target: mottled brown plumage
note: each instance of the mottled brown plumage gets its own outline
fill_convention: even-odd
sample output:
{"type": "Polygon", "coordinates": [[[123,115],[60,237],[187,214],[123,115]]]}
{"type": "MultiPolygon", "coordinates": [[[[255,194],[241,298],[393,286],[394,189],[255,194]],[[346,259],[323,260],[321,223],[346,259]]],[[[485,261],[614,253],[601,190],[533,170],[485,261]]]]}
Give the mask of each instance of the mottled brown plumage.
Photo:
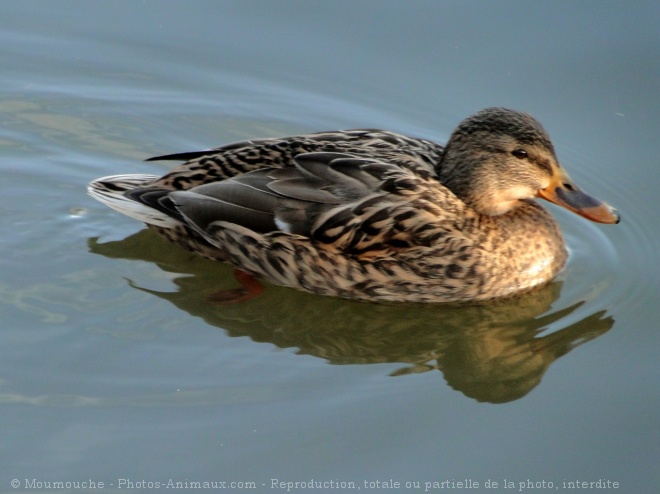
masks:
{"type": "Polygon", "coordinates": [[[550,281],[564,266],[567,255],[561,232],[551,215],[531,198],[544,197],[592,220],[607,223],[618,222],[616,211],[579,190],[560,166],[547,133],[537,121],[525,113],[491,107],[463,121],[454,132],[445,148],[432,142],[378,130],[338,131],[283,138],[246,141],[210,150],[151,158],[187,161],[162,177],[126,175],[100,178],[89,185],[91,195],[115,209],[145,222],[176,244],[210,258],[225,261],[270,282],[325,295],[380,301],[417,302],[444,302],[483,300],[522,292],[550,281]]]}

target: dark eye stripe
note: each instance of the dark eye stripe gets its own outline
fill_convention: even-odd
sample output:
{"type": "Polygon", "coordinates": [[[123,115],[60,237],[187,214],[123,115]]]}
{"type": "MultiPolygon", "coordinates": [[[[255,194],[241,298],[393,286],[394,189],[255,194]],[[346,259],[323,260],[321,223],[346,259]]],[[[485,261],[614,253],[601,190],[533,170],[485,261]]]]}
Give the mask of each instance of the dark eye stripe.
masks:
{"type": "Polygon", "coordinates": [[[530,161],[535,164],[540,168],[545,171],[551,176],[554,176],[553,169],[550,164],[547,160],[538,160],[530,157],[530,161]]]}
{"type": "Polygon", "coordinates": [[[525,159],[534,164],[546,172],[551,176],[553,175],[553,170],[550,164],[547,160],[543,160],[539,159],[533,155],[530,155],[525,149],[518,148],[511,151],[511,155],[519,159],[525,159]]]}

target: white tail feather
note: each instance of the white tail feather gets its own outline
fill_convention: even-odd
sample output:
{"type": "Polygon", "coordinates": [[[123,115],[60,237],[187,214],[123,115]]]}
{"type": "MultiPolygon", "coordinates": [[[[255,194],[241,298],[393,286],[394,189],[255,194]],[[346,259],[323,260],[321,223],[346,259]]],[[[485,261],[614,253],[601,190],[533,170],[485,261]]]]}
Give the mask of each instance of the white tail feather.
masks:
{"type": "Polygon", "coordinates": [[[178,221],[159,211],[125,197],[124,193],[135,188],[143,187],[156,180],[159,176],[142,174],[135,174],[131,175],[118,175],[103,177],[92,181],[87,188],[89,195],[109,207],[123,214],[148,224],[169,228],[180,225],[178,221]]]}

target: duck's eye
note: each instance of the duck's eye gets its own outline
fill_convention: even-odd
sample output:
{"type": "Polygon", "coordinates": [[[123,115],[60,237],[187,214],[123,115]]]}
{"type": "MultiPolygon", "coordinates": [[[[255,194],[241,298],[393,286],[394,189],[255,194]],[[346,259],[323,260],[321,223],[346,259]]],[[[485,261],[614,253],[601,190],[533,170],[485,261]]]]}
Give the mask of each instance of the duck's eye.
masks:
{"type": "Polygon", "coordinates": [[[513,156],[519,159],[523,159],[528,157],[528,152],[523,149],[516,149],[511,152],[511,153],[513,156]]]}

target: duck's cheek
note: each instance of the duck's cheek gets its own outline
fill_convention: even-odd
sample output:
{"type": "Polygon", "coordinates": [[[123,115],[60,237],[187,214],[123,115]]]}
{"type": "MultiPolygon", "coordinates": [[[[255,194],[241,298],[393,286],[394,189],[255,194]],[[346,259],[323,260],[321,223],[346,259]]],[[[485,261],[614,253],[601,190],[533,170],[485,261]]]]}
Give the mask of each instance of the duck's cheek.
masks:
{"type": "Polygon", "coordinates": [[[520,200],[529,199],[535,197],[535,191],[529,187],[521,185],[517,186],[512,186],[504,190],[491,192],[489,199],[490,214],[494,216],[504,214],[520,205],[520,200]]]}

